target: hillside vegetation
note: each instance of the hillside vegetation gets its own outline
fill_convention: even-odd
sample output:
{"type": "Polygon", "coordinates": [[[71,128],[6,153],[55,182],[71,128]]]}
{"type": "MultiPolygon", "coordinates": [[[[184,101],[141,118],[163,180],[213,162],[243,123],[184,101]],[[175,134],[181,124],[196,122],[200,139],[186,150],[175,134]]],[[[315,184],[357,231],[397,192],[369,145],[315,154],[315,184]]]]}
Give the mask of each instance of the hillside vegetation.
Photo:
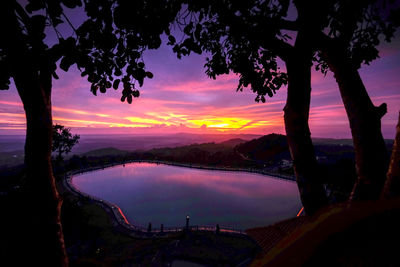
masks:
{"type": "MultiPolygon", "coordinates": [[[[290,154],[287,143],[286,136],[278,134],[270,134],[249,141],[239,138],[235,138],[216,143],[217,142],[197,143],[188,145],[173,147],[154,148],[149,150],[139,150],[131,151],[110,147],[97,149],[78,155],[74,155],[60,164],[54,165],[55,173],[61,173],[72,170],[82,170],[114,164],[124,163],[136,160],[165,161],[163,162],[185,164],[191,166],[200,166],[220,168],[236,168],[258,170],[275,175],[281,175],[294,178],[290,154]]],[[[322,181],[327,185],[333,202],[341,202],[347,198],[356,177],[353,148],[348,139],[329,139],[317,138],[315,142],[315,153],[319,162],[318,166],[322,181]]],[[[12,166],[7,168],[3,167],[0,177],[2,191],[6,191],[19,183],[19,178],[23,169],[19,166],[12,166]]],[[[387,140],[388,154],[394,140],[387,140]]]]}

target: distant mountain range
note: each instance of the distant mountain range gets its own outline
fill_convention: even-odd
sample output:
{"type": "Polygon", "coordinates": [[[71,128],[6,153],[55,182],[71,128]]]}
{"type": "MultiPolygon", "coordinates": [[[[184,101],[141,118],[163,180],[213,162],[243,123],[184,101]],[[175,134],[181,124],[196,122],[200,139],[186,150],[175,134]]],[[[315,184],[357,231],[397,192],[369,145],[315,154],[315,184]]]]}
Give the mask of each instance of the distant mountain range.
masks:
{"type": "MultiPolygon", "coordinates": [[[[83,156],[91,157],[114,156],[123,156],[132,157],[132,152],[140,159],[162,160],[210,165],[217,165],[242,166],[252,164],[274,167],[283,165],[290,166],[291,158],[286,136],[279,134],[269,134],[255,139],[247,140],[240,138],[233,138],[221,142],[193,143],[188,145],[157,147],[146,150],[141,149],[132,151],[125,149],[120,149],[113,147],[97,149],[81,154],[83,156]]],[[[315,153],[318,161],[325,164],[333,164],[342,160],[354,161],[354,152],[351,140],[343,139],[329,139],[317,138],[314,142],[315,153]]],[[[393,141],[387,140],[388,151],[390,151],[393,141]]]]}
{"type": "Polygon", "coordinates": [[[73,149],[72,153],[79,154],[87,152],[95,149],[99,149],[107,147],[112,147],[117,149],[130,151],[139,150],[149,150],[154,148],[173,147],[183,146],[197,143],[222,142],[233,139],[249,140],[260,137],[260,135],[238,134],[233,135],[231,134],[206,134],[202,135],[198,134],[194,134],[178,133],[179,134],[161,135],[103,135],[99,136],[91,135],[82,135],[79,144],[73,149]]]}
{"type": "MultiPolygon", "coordinates": [[[[103,155],[105,151],[111,151],[110,148],[122,151],[133,151],[137,150],[146,151],[154,148],[173,147],[183,146],[187,145],[214,142],[223,142],[232,139],[238,139],[235,141],[229,141],[235,144],[241,140],[249,140],[260,137],[262,135],[244,134],[198,134],[176,133],[178,134],[158,135],[85,135],[81,135],[79,142],[73,149],[69,155],[78,154],[93,153],[94,150],[100,150],[98,155],[103,155]]],[[[7,165],[15,165],[23,163],[25,136],[19,135],[0,135],[0,166],[7,165]]],[[[114,150],[112,154],[117,153],[114,150]]]]}
{"type": "MultiPolygon", "coordinates": [[[[270,134],[265,136],[244,134],[194,134],[178,133],[180,134],[160,135],[82,135],[79,144],[75,146],[73,150],[69,155],[75,154],[89,156],[120,155],[124,155],[133,151],[149,151],[171,155],[175,153],[182,155],[183,151],[187,152],[189,151],[198,153],[203,150],[212,153],[226,151],[227,147],[233,148],[243,157],[251,160],[266,161],[279,161],[283,159],[290,160],[290,156],[286,136],[278,134],[270,134]]],[[[340,158],[353,158],[354,154],[351,139],[314,138],[313,140],[317,157],[321,160],[337,160],[340,158]]],[[[0,166],[5,165],[14,165],[23,163],[23,149],[25,140],[23,136],[0,136],[0,166]]],[[[389,150],[390,150],[394,140],[386,140],[389,150]]]]}

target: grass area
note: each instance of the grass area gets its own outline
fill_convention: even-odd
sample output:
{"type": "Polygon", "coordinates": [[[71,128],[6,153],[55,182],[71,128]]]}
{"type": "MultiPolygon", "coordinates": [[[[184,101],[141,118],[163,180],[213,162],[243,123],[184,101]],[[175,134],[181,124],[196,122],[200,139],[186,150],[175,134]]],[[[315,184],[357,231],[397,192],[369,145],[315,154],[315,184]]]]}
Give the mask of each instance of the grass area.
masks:
{"type": "Polygon", "coordinates": [[[152,265],[165,265],[177,259],[182,259],[209,265],[236,265],[244,260],[255,255],[259,250],[258,246],[251,240],[245,237],[223,234],[217,235],[211,232],[182,232],[159,238],[134,238],[119,232],[113,227],[109,215],[99,206],[81,198],[67,194],[64,198],[62,213],[62,220],[68,254],[72,266],[120,266],[126,264],[147,266],[152,265]]]}
{"type": "Polygon", "coordinates": [[[168,242],[168,238],[155,240],[147,239],[137,239],[116,231],[113,227],[109,216],[101,207],[97,205],[71,195],[68,195],[64,200],[62,211],[62,219],[64,235],[68,253],[72,266],[83,266],[89,263],[99,266],[116,266],[128,261],[145,263],[148,257],[156,253],[160,246],[164,245],[168,242]]]}

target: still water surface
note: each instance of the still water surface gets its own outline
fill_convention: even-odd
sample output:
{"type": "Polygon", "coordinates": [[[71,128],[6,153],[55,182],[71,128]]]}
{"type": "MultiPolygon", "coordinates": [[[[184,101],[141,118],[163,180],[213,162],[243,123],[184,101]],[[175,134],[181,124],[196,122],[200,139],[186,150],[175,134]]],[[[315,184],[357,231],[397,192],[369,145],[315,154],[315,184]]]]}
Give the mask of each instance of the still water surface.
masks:
{"type": "Polygon", "coordinates": [[[146,226],[150,221],[157,229],[162,222],[165,227],[185,225],[185,215],[190,214],[190,225],[217,225],[242,229],[267,225],[277,221],[295,216],[301,207],[296,183],[263,175],[243,172],[208,170],[181,167],[150,163],[130,163],[98,171],[90,172],[75,176],[72,182],[79,190],[118,205],[132,224],[146,226]]]}

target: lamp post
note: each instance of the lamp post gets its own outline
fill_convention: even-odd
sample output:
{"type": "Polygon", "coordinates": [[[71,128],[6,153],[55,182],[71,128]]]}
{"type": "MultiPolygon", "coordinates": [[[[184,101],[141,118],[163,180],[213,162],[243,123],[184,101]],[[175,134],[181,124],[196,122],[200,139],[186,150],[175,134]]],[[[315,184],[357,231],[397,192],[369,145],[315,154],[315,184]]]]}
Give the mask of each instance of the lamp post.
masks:
{"type": "Polygon", "coordinates": [[[189,215],[186,215],[186,229],[188,232],[189,228],[189,219],[190,219],[189,215]]]}

